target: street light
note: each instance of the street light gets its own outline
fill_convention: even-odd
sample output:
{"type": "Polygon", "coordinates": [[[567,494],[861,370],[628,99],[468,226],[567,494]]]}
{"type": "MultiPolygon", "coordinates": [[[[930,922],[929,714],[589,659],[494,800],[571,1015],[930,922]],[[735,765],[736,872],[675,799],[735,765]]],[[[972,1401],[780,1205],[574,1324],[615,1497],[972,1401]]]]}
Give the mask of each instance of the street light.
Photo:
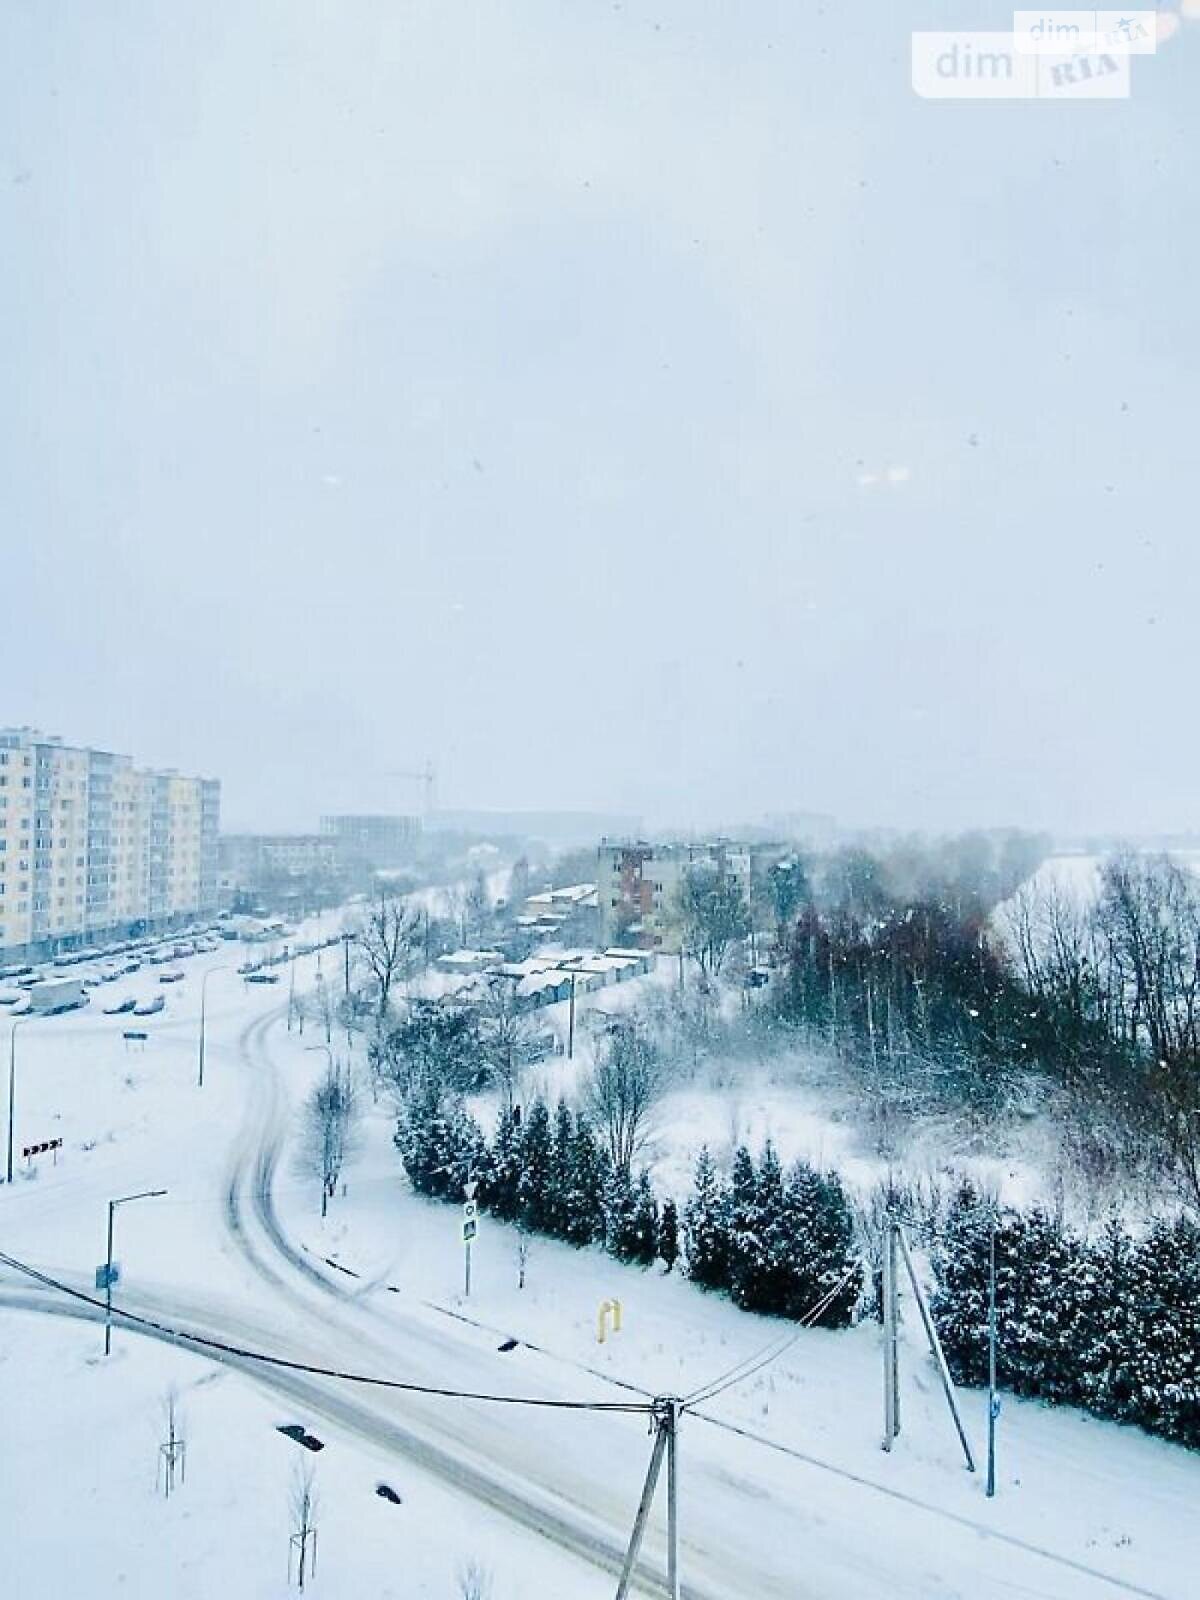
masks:
{"type": "Polygon", "coordinates": [[[226,967],[219,966],[208,969],[202,977],[199,1037],[198,1068],[198,1087],[202,1088],[204,1080],[205,1050],[206,1044],[206,992],[208,980],[214,973],[228,971],[226,967]]]}
{"type": "Polygon", "coordinates": [[[344,986],[345,998],[349,1000],[350,990],[350,945],[355,939],[355,934],[350,931],[345,931],[340,936],[344,949],[344,986]]]}
{"type": "Polygon", "coordinates": [[[117,1207],[137,1200],[164,1196],[168,1192],[165,1188],[151,1191],[145,1191],[108,1201],[107,1251],[105,1273],[105,1356],[111,1354],[114,1215],[117,1207]]]}
{"type": "Polygon", "coordinates": [[[17,1029],[32,1018],[24,1017],[12,1021],[10,1032],[10,1050],[9,1073],[7,1155],[7,1183],[11,1185],[13,1180],[14,1109],[15,1105],[15,1037],[17,1029]]]}

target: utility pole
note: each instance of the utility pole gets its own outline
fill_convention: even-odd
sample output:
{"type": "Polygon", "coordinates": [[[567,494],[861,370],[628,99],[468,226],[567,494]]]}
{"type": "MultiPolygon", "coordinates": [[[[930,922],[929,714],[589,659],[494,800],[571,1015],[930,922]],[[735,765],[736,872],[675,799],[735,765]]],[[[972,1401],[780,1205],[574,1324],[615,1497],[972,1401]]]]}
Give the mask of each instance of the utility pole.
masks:
{"type": "Polygon", "coordinates": [[[350,994],[350,945],[355,935],[349,932],[344,932],[341,936],[344,949],[344,997],[348,1002],[350,994]]]}
{"type": "Polygon", "coordinates": [[[477,1228],[477,1212],[475,1201],[477,1182],[470,1178],[464,1186],[463,1240],[465,1265],[464,1298],[469,1299],[471,1290],[471,1260],[472,1244],[477,1228]]]}
{"type": "Polygon", "coordinates": [[[988,1319],[989,1365],[987,1471],[986,1494],[990,1498],[995,1496],[995,1431],[999,1407],[997,1392],[997,1320],[996,1297],[996,1228],[994,1217],[990,1228],[989,1251],[989,1315],[988,1319]]]}
{"type": "Polygon", "coordinates": [[[882,1272],[885,1421],[883,1448],[890,1453],[895,1437],[900,1433],[900,1413],[898,1379],[898,1299],[897,1276],[897,1240],[898,1226],[889,1215],[886,1221],[883,1241],[882,1272]]]}
{"type": "Polygon", "coordinates": [[[952,1417],[968,1470],[974,1473],[975,1463],[958,1406],[953,1383],[937,1331],[930,1315],[903,1231],[896,1225],[896,1237],[920,1315],[930,1351],[934,1358],[946,1401],[952,1417]]]}
{"type": "Polygon", "coordinates": [[[569,1023],[568,1045],[567,1056],[569,1060],[573,1058],[573,1053],[575,1026],[576,977],[573,971],[570,976],[569,1023]]]}
{"type": "Polygon", "coordinates": [[[681,1579],[678,1548],[678,1465],[677,1440],[682,1403],[676,1396],[657,1397],[653,1404],[653,1422],[655,1437],[651,1458],[616,1593],[616,1600],[627,1600],[664,1457],[667,1461],[667,1500],[668,1574],[667,1593],[671,1600],[681,1600],[681,1579]]]}
{"type": "Polygon", "coordinates": [[[15,1104],[15,1065],[16,1055],[15,1038],[17,1029],[23,1025],[28,1018],[13,1019],[10,1030],[8,1103],[7,1158],[7,1183],[11,1185],[13,1181],[14,1120],[15,1104]]]}
{"type": "MultiPolygon", "coordinates": [[[[204,1083],[204,1075],[206,1040],[206,995],[208,979],[216,972],[228,970],[223,967],[213,967],[204,973],[201,984],[201,994],[198,1061],[198,1087],[202,1088],[204,1083]]],[[[289,1009],[289,1027],[290,1025],[290,1007],[289,1009]]]]}
{"type": "Polygon", "coordinates": [[[104,1272],[105,1300],[105,1357],[111,1353],[112,1312],[112,1290],[114,1274],[113,1257],[114,1218],[116,1209],[120,1206],[137,1200],[164,1196],[169,1192],[165,1189],[158,1189],[109,1200],[108,1209],[106,1264],[104,1272]]]}

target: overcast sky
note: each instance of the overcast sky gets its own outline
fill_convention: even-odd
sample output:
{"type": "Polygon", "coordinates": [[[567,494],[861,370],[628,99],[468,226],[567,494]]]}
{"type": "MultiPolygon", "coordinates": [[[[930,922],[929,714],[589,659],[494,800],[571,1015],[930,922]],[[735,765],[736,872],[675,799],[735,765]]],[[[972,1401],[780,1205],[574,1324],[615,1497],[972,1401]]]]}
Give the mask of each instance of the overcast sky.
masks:
{"type": "Polygon", "coordinates": [[[1197,121],[1200,20],[1134,66],[1132,100],[1087,104],[922,102],[909,87],[909,29],[1005,26],[996,0],[875,0],[858,8],[801,0],[335,0],[6,1],[0,23],[0,528],[0,716],[223,779],[229,826],[309,826],[330,806],[416,805],[416,788],[384,774],[434,761],[446,805],[617,808],[688,823],[820,808],[849,821],[941,829],[980,823],[1153,830],[1197,825],[1198,329],[1197,121]]]}

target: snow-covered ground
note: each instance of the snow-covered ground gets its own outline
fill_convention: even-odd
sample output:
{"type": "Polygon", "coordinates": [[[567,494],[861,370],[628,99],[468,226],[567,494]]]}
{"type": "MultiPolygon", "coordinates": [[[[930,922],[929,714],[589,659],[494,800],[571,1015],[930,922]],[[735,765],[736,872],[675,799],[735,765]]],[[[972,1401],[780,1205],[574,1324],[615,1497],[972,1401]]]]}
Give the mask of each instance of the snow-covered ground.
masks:
{"type": "MultiPolygon", "coordinates": [[[[87,1012],[22,1027],[17,1040],[17,1144],[63,1135],[63,1160],[0,1191],[0,1248],[89,1292],[103,1251],[107,1199],[151,1187],[170,1191],[117,1212],[118,1304],[220,1340],[318,1366],[471,1391],[607,1404],[690,1390],[793,1329],[744,1314],[678,1279],[535,1239],[525,1289],[517,1289],[515,1237],[487,1217],[474,1251],[471,1299],[464,1299],[457,1211],[412,1196],[392,1147],[390,1108],[370,1112],[363,1151],[322,1223],[316,1183],[294,1168],[295,1111],[326,1055],[311,1021],[303,1038],[285,1027],[286,983],[254,989],[227,972],[209,982],[206,1084],[195,1087],[199,973],[236,962],[225,952],[191,959],[144,1051],[121,1043],[123,1020],[87,1012]],[[597,1305],[615,1295],[625,1307],[622,1333],[596,1342],[597,1305]]],[[[8,1271],[0,1279],[0,1415],[6,1571],[16,1591],[53,1597],[118,1595],[164,1593],[252,1600],[286,1592],[289,1486],[298,1460],[315,1464],[321,1543],[315,1595],[457,1596],[456,1568],[474,1556],[495,1575],[495,1600],[538,1594],[595,1597],[612,1593],[611,1567],[631,1522],[648,1451],[645,1417],[432,1398],[263,1366],[234,1353],[217,1361],[120,1326],[107,1362],[98,1326],[53,1315],[71,1304],[8,1271]],[[170,1382],[180,1386],[189,1442],[188,1483],[168,1505],[154,1495],[161,1396],[170,1382]],[[312,1457],[274,1431],[297,1421],[327,1443],[312,1457]],[[374,1495],[381,1480],[402,1494],[398,1508],[374,1495]]],[[[1010,1400],[1001,1419],[999,1497],[989,1502],[962,1463],[910,1306],[904,1364],[904,1432],[892,1456],[882,1455],[878,1330],[801,1333],[771,1366],[685,1419],[681,1438],[684,1592],[696,1600],[734,1597],[1079,1597],[1130,1592],[1182,1599],[1194,1591],[1200,1458],[1130,1430],[1010,1400]]],[[[689,1107],[687,1090],[673,1119],[716,1143],[732,1116],[716,1093],[689,1107]]],[[[737,1116],[780,1134],[789,1119],[765,1091],[744,1095],[737,1116]]],[[[854,1159],[853,1139],[818,1123],[796,1128],[829,1160],[854,1159]]],[[[977,1452],[985,1429],[981,1396],[964,1397],[977,1452]]],[[[646,1562],[662,1567],[661,1509],[647,1539],[646,1562]]],[[[140,993],[158,985],[154,969],[132,981],[140,993]]]]}

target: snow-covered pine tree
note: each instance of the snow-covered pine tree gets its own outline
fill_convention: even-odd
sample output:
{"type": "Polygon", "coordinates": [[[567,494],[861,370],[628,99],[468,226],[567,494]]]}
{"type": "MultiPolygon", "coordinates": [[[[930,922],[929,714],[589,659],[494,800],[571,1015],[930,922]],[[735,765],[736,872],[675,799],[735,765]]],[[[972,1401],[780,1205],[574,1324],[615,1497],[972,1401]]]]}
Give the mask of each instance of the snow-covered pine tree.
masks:
{"type": "Polygon", "coordinates": [[[640,1171],[634,1191],[634,1209],[632,1221],[633,1259],[644,1265],[650,1265],[656,1260],[659,1228],[659,1209],[648,1171],[644,1168],[640,1171]]]}
{"type": "Polygon", "coordinates": [[[684,1231],[686,1246],[688,1276],[703,1287],[721,1289],[728,1287],[730,1267],[730,1205],[727,1187],[719,1175],[708,1147],[703,1145],[697,1157],[693,1190],[684,1207],[684,1231]]]}
{"type": "Polygon", "coordinates": [[[547,1203],[547,1230],[558,1237],[568,1237],[573,1184],[574,1142],[575,1134],[574,1117],[564,1100],[560,1099],[554,1117],[547,1203]]]}
{"type": "Polygon", "coordinates": [[[660,1214],[657,1254],[664,1264],[668,1273],[672,1271],[680,1255],[679,1218],[676,1202],[671,1198],[667,1198],[663,1203],[660,1214]]]}
{"type": "Polygon", "coordinates": [[[731,1287],[734,1301],[745,1308],[772,1314],[782,1313],[789,1298],[798,1243],[786,1225],[782,1168],[773,1145],[768,1140],[756,1170],[748,1165],[750,1157],[739,1151],[733,1166],[734,1262],[731,1287]],[[752,1192],[748,1175],[753,1172],[752,1192]]]}
{"type": "MultiPolygon", "coordinates": [[[[930,1308],[952,1374],[957,1382],[979,1384],[986,1382],[988,1369],[988,1300],[989,1238],[992,1213],[973,1184],[963,1178],[949,1201],[945,1221],[932,1258],[936,1285],[930,1308]]],[[[997,1260],[998,1272],[1005,1267],[1011,1283],[1011,1248],[1004,1259],[998,1245],[997,1260]]]]}
{"type": "Polygon", "coordinates": [[[1042,1206],[1012,1218],[997,1238],[998,1273],[998,1343],[1002,1348],[1012,1388],[1063,1404],[1082,1399],[1080,1302],[1083,1285],[1084,1250],[1076,1236],[1042,1206]],[[1015,1238],[1011,1291],[1001,1300],[1001,1262],[1008,1259],[1007,1234],[1015,1238]],[[1001,1304],[1006,1314],[1001,1322],[999,1311],[1001,1304]]]}
{"type": "Polygon", "coordinates": [[[501,1110],[492,1144],[485,1183],[481,1191],[481,1200],[502,1220],[514,1221],[520,1214],[521,1132],[515,1109],[501,1110]]]}
{"type": "Polygon", "coordinates": [[[552,1137],[550,1117],[545,1102],[539,1098],[535,1101],[524,1122],[521,1139],[521,1170],[518,1185],[520,1218],[530,1230],[538,1232],[548,1232],[552,1151],[552,1137]]]}
{"type": "Polygon", "coordinates": [[[1131,1358],[1137,1420],[1153,1431],[1195,1447],[1200,1444],[1200,1228],[1182,1215],[1173,1221],[1156,1220],[1135,1253],[1136,1292],[1142,1317],[1139,1343],[1131,1358]]]}
{"type": "Polygon", "coordinates": [[[864,1268],[857,1244],[852,1210],[837,1172],[818,1173],[799,1162],[792,1170],[784,1197],[785,1237],[793,1238],[793,1270],[791,1292],[781,1309],[792,1318],[810,1318],[814,1327],[839,1328],[850,1324],[863,1291],[864,1268]],[[800,1233],[791,1217],[797,1204],[801,1214],[809,1213],[808,1232],[800,1233]]]}
{"type": "Polygon", "coordinates": [[[606,1156],[586,1118],[578,1115],[575,1122],[570,1159],[570,1167],[566,1200],[565,1236],[573,1245],[584,1246],[604,1239],[605,1223],[604,1206],[608,1169],[606,1156]]]}
{"type": "Polygon", "coordinates": [[[1118,1215],[1109,1216],[1098,1238],[1089,1247],[1080,1268],[1079,1285],[1078,1357],[1080,1369],[1080,1399],[1091,1410],[1121,1420],[1136,1420],[1136,1378],[1131,1359],[1144,1334],[1147,1318],[1144,1310],[1145,1286],[1140,1281],[1133,1241],[1118,1215]]]}
{"type": "Polygon", "coordinates": [[[605,1193],[605,1243],[609,1252],[622,1260],[629,1261],[637,1259],[638,1241],[635,1194],[632,1180],[627,1169],[619,1167],[610,1172],[605,1193]]]}
{"type": "Polygon", "coordinates": [[[742,1144],[735,1152],[731,1168],[729,1192],[730,1240],[730,1292],[735,1302],[744,1308],[759,1308],[761,1304],[762,1284],[768,1268],[764,1223],[760,1208],[758,1175],[750,1151],[742,1144]]]}

